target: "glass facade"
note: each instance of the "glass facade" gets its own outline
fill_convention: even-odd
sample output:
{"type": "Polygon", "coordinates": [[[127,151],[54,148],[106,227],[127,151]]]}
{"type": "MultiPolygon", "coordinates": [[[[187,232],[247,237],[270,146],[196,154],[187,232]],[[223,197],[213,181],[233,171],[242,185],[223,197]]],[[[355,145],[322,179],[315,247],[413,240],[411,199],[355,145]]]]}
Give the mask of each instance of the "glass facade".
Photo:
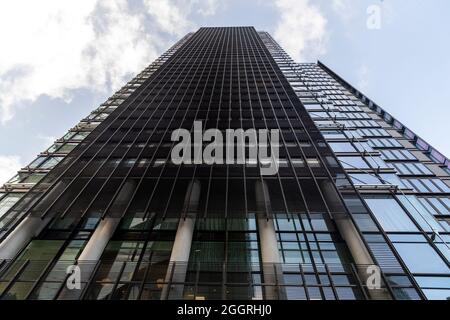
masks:
{"type": "MultiPolygon", "coordinates": [[[[357,224],[367,240],[376,260],[383,270],[393,263],[385,252],[385,245],[389,246],[396,257],[414,279],[391,275],[386,276],[392,286],[394,295],[397,299],[450,299],[449,272],[450,239],[448,224],[448,206],[450,191],[449,160],[336,74],[322,63],[295,63],[267,33],[259,32],[264,41],[298,96],[322,133],[328,144],[336,154],[340,164],[364,201],[365,208],[358,202],[359,209],[353,204],[357,224]],[[406,288],[399,290],[398,286],[405,284],[403,280],[419,289],[419,295],[406,288]],[[377,229],[381,231],[385,244],[381,245],[381,237],[375,236],[377,229]],[[373,221],[369,221],[366,215],[367,208],[373,221]]],[[[342,181],[339,188],[345,188],[346,184],[342,181]]]]}
{"type": "Polygon", "coordinates": [[[76,299],[107,300],[185,299],[194,300],[240,299],[339,300],[372,299],[445,299],[450,289],[449,248],[450,177],[446,168],[448,161],[407,129],[391,120],[322,64],[295,64],[270,35],[250,27],[225,28],[203,28],[186,36],[43,153],[4,186],[0,195],[0,299],[76,299]],[[275,175],[261,175],[264,163],[248,161],[236,164],[174,163],[170,155],[176,143],[171,138],[172,131],[182,128],[195,135],[196,121],[202,121],[202,130],[257,129],[279,130],[279,168],[275,175]],[[376,287],[369,285],[368,270],[376,270],[380,280],[376,287]],[[71,270],[80,270],[80,276],[74,289],[69,285],[73,279],[71,270]]]}

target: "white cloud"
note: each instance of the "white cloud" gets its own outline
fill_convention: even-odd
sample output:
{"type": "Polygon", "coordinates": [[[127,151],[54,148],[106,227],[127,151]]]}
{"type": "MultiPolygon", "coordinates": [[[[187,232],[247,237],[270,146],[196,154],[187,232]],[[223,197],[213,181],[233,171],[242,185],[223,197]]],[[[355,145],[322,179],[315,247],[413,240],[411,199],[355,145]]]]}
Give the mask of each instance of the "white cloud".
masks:
{"type": "Polygon", "coordinates": [[[304,61],[308,59],[315,59],[326,51],[327,33],[326,28],[327,24],[327,20],[317,6],[312,5],[309,0],[276,0],[275,4],[280,13],[280,17],[274,34],[275,38],[280,44],[291,56],[295,61],[304,61]]]}
{"type": "Polygon", "coordinates": [[[110,0],[106,1],[94,0],[15,0],[0,2],[0,38],[2,42],[0,53],[0,120],[3,124],[14,116],[15,109],[24,104],[28,105],[42,95],[46,95],[52,98],[61,98],[69,102],[74,89],[87,88],[97,92],[106,93],[118,89],[132,74],[136,74],[153,60],[174,41],[171,36],[179,37],[196,26],[189,19],[189,14],[212,15],[217,9],[217,0],[202,1],[196,0],[185,1],[167,0],[110,0]]]}
{"type": "MultiPolygon", "coordinates": [[[[144,0],[144,3],[147,9],[150,16],[154,18],[157,25],[164,30],[169,33],[175,35],[180,36],[184,35],[189,28],[193,27],[193,23],[187,19],[187,15],[190,8],[187,7],[177,6],[177,2],[173,0],[144,0]]],[[[181,3],[187,6],[190,2],[185,1],[181,3]]]]}
{"type": "Polygon", "coordinates": [[[17,156],[0,156],[0,185],[2,185],[14,176],[16,173],[21,167],[20,158],[17,156]]]}
{"type": "Polygon", "coordinates": [[[197,0],[197,4],[198,3],[200,3],[198,1],[202,1],[203,6],[200,6],[197,10],[198,13],[204,16],[210,16],[214,15],[217,11],[219,7],[219,3],[218,0],[197,0]]]}
{"type": "Polygon", "coordinates": [[[355,3],[350,0],[332,0],[332,6],[333,10],[337,13],[339,17],[343,19],[344,21],[349,22],[355,16],[356,12],[356,7],[355,3]]]}
{"type": "Polygon", "coordinates": [[[94,40],[95,35],[87,20],[95,8],[95,1],[64,1],[51,0],[33,1],[19,0],[17,1],[1,1],[0,6],[0,36],[3,44],[0,53],[0,119],[4,121],[9,120],[13,115],[13,105],[22,100],[35,100],[41,93],[54,97],[70,98],[65,88],[74,88],[87,81],[82,60],[82,51],[88,43],[94,40]]]}
{"type": "Polygon", "coordinates": [[[197,14],[204,17],[215,15],[219,7],[219,0],[144,0],[144,4],[150,17],[154,20],[158,28],[166,32],[179,37],[184,35],[189,31],[194,31],[198,26],[191,18],[192,15],[197,14]]]}
{"type": "Polygon", "coordinates": [[[82,52],[84,64],[89,67],[87,71],[89,85],[94,85],[95,88],[102,89],[109,83],[113,91],[117,90],[132,74],[136,74],[157,57],[158,53],[164,45],[159,39],[159,34],[147,32],[144,26],[146,17],[140,13],[132,13],[126,0],[119,0],[111,1],[100,1],[95,12],[88,18],[88,22],[92,25],[95,35],[94,40],[89,43],[82,52]]]}

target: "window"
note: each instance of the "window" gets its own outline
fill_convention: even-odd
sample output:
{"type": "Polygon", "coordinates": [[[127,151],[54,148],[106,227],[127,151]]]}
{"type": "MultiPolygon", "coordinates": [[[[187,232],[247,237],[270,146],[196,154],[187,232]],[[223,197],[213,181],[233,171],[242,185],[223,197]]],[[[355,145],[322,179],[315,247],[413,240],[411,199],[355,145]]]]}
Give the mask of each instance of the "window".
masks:
{"type": "Polygon", "coordinates": [[[394,245],[401,257],[412,273],[446,273],[450,271],[448,266],[444,262],[434,249],[427,243],[417,243],[394,243],[394,245]]]}
{"type": "Polygon", "coordinates": [[[387,232],[391,232],[418,231],[418,230],[406,213],[392,196],[366,196],[365,200],[367,204],[384,230],[387,232]]]}
{"type": "Polygon", "coordinates": [[[36,158],[29,166],[29,168],[34,169],[38,168],[41,169],[51,169],[63,159],[63,157],[48,157],[43,156],[36,158]]]}
{"type": "Polygon", "coordinates": [[[355,185],[379,185],[383,184],[376,176],[369,174],[349,174],[350,177],[355,185]]]}
{"type": "Polygon", "coordinates": [[[375,168],[373,169],[382,168],[387,168],[387,166],[385,162],[379,157],[373,156],[375,157],[364,157],[356,156],[354,157],[338,157],[339,160],[342,164],[344,168],[349,169],[362,169],[375,168]]]}
{"type": "Polygon", "coordinates": [[[331,148],[334,152],[356,152],[356,150],[351,143],[347,142],[330,142],[329,144],[331,148]]]}
{"type": "Polygon", "coordinates": [[[396,170],[402,175],[433,175],[433,174],[424,164],[420,163],[389,163],[388,166],[396,170]]]}
{"type": "Polygon", "coordinates": [[[340,123],[346,126],[347,127],[353,128],[370,127],[380,127],[380,126],[376,121],[370,120],[350,120],[348,121],[337,121],[340,123]]]}
{"type": "Polygon", "coordinates": [[[394,174],[388,173],[390,174],[384,173],[380,173],[379,175],[382,180],[384,184],[388,184],[401,187],[401,188],[405,188],[404,184],[402,182],[398,177],[396,174],[394,174]]]}
{"type": "Polygon", "coordinates": [[[347,129],[344,133],[347,138],[351,139],[355,138],[356,139],[360,139],[362,138],[359,134],[357,130],[351,130],[347,129]]]}
{"type": "Polygon", "coordinates": [[[304,167],[304,162],[302,158],[291,158],[291,163],[293,167],[304,167]]]}
{"type": "Polygon", "coordinates": [[[419,277],[415,277],[415,279],[421,288],[441,288],[450,289],[450,277],[439,277],[421,276],[417,276],[419,277]]]}
{"type": "Polygon", "coordinates": [[[21,183],[38,183],[45,175],[46,174],[36,173],[32,173],[22,180],[21,183]]]}
{"type": "Polygon", "coordinates": [[[82,140],[86,138],[89,134],[91,132],[77,132],[72,138],[72,140],[82,140]]]}
{"type": "Polygon", "coordinates": [[[400,201],[403,205],[413,217],[423,230],[431,233],[434,229],[438,231],[445,231],[430,212],[418,201],[417,197],[412,195],[404,196],[403,195],[398,197],[400,201]]]}
{"type": "Polygon", "coordinates": [[[105,119],[107,118],[109,114],[107,113],[99,113],[95,118],[95,119],[100,121],[105,119]]]}
{"type": "Polygon", "coordinates": [[[345,113],[345,114],[348,119],[370,119],[370,118],[366,113],[362,112],[354,113],[354,112],[345,113]]]}
{"type": "Polygon", "coordinates": [[[71,131],[68,132],[64,135],[62,139],[65,140],[69,140],[73,137],[75,133],[71,131]]]}
{"type": "Polygon", "coordinates": [[[405,186],[414,190],[418,192],[425,193],[450,193],[450,187],[445,184],[442,180],[438,179],[405,179],[401,181],[403,181],[405,186]]]}
{"type": "Polygon", "coordinates": [[[355,142],[354,144],[356,148],[359,152],[369,152],[373,151],[373,150],[367,142],[355,142]]]}
{"type": "Polygon", "coordinates": [[[64,242],[61,240],[32,240],[23,251],[18,258],[9,268],[4,276],[4,279],[13,279],[14,275],[21,269],[20,277],[16,279],[14,285],[9,288],[7,292],[3,292],[3,298],[9,299],[22,300],[26,298],[30,293],[35,283],[40,277],[48,264],[57,254],[64,242]],[[23,263],[27,260],[29,260],[28,264],[23,263]]]}
{"type": "Polygon", "coordinates": [[[61,153],[68,153],[72,151],[77,145],[76,143],[65,143],[59,150],[58,148],[58,152],[61,153]]]}
{"type": "Polygon", "coordinates": [[[344,168],[349,169],[361,168],[366,169],[364,168],[369,168],[367,162],[365,162],[363,157],[338,157],[338,159],[341,163],[344,168]]]}
{"type": "Polygon", "coordinates": [[[42,169],[51,169],[57,165],[63,158],[64,157],[50,157],[49,159],[42,164],[39,168],[42,169]]]}
{"type": "Polygon", "coordinates": [[[46,157],[39,157],[35,159],[28,167],[33,169],[38,167],[48,158],[46,157]]]}
{"type": "Polygon", "coordinates": [[[327,119],[331,117],[327,114],[329,113],[323,112],[310,112],[310,116],[314,119],[327,119]]]}
{"type": "Polygon", "coordinates": [[[363,137],[390,137],[389,133],[386,130],[382,129],[358,129],[359,134],[363,137]]]}
{"type": "Polygon", "coordinates": [[[138,259],[143,248],[145,244],[141,241],[114,241],[109,242],[102,255],[102,260],[111,262],[124,261],[134,261],[138,259]]]}
{"type": "Polygon", "coordinates": [[[308,165],[311,167],[320,167],[321,165],[321,164],[318,158],[307,158],[306,160],[308,165]]]}
{"type": "Polygon", "coordinates": [[[62,144],[60,143],[56,143],[50,147],[47,151],[47,152],[52,153],[56,152],[61,153],[68,153],[74,149],[77,145],[76,143],[66,143],[62,144]]]}
{"type": "Polygon", "coordinates": [[[424,289],[422,290],[426,296],[429,300],[450,300],[450,290],[446,289],[424,289]]]}
{"type": "MultiPolygon", "coordinates": [[[[396,139],[390,138],[373,138],[369,140],[369,143],[372,147],[377,148],[395,148],[402,147],[402,146],[396,139]]],[[[376,129],[370,129],[373,130],[378,130],[376,129]]]]}
{"type": "Polygon", "coordinates": [[[7,195],[0,201],[0,219],[19,199],[24,195],[22,194],[17,194],[11,193],[7,195]]]}
{"type": "Polygon", "coordinates": [[[425,208],[427,208],[428,212],[429,212],[434,215],[450,215],[450,198],[444,197],[422,197],[424,198],[419,198],[419,200],[425,208]]]}
{"type": "Polygon", "coordinates": [[[369,163],[370,167],[376,169],[381,168],[379,169],[384,169],[388,168],[387,164],[380,158],[382,157],[375,156],[371,156],[369,157],[365,157],[366,161],[369,163]]]}
{"type": "Polygon", "coordinates": [[[322,133],[326,139],[345,139],[346,137],[343,132],[337,131],[332,131],[326,130],[328,131],[322,131],[322,133]]]}
{"type": "Polygon", "coordinates": [[[381,150],[382,156],[384,160],[417,160],[417,158],[410,152],[406,150],[381,150]]]}

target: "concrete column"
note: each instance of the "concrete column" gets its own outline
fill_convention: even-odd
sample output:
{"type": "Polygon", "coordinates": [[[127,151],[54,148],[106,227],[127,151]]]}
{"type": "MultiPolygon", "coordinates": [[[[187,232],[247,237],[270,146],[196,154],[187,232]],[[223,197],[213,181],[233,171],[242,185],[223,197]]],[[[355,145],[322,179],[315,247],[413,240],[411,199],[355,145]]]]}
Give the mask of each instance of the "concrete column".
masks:
{"type": "MultiPolygon", "coordinates": [[[[80,268],[81,274],[82,281],[88,281],[93,274],[96,265],[100,259],[105,249],[120,223],[122,214],[133,193],[136,184],[136,180],[128,180],[123,186],[109,210],[108,217],[102,219],[95,229],[88,242],[83,249],[77,260],[77,263],[80,268]]],[[[64,300],[75,300],[79,298],[80,290],[71,290],[64,288],[57,299],[64,300]]]]}
{"type": "MultiPolygon", "coordinates": [[[[109,241],[117,228],[121,220],[120,218],[109,218],[109,217],[102,220],[98,225],[77,260],[77,264],[80,268],[81,278],[83,282],[87,282],[93,275],[96,265],[109,241]]],[[[58,300],[78,300],[83,290],[68,289],[65,285],[58,297],[58,300]]]]}
{"type": "Polygon", "coordinates": [[[165,279],[165,283],[161,295],[161,299],[183,299],[184,284],[176,284],[177,282],[181,283],[185,281],[191,248],[197,211],[200,198],[200,182],[197,180],[189,185],[184,202],[184,207],[183,212],[186,212],[186,217],[181,217],[177,230],[165,279]]]}
{"type": "Polygon", "coordinates": [[[38,235],[49,222],[52,219],[49,217],[42,219],[39,217],[29,216],[24,218],[20,224],[4,239],[0,245],[0,260],[10,260],[14,259],[17,255],[32,239],[38,235]]]}
{"type": "MultiPolygon", "coordinates": [[[[351,254],[356,265],[356,268],[360,278],[364,285],[365,285],[370,275],[367,273],[368,267],[376,265],[362,239],[361,238],[357,228],[348,213],[342,210],[345,210],[343,206],[339,204],[342,209],[330,213],[332,214],[338,230],[341,236],[344,240],[351,254]]],[[[322,185],[323,194],[330,207],[333,207],[333,203],[342,202],[338,196],[337,192],[330,182],[324,182],[322,185]]],[[[372,289],[367,291],[372,299],[383,300],[391,300],[392,298],[386,289],[372,289]]]]}
{"type": "Polygon", "coordinates": [[[261,255],[264,283],[272,285],[264,287],[264,291],[265,299],[286,299],[285,291],[282,285],[283,285],[282,260],[280,256],[275,228],[272,217],[272,212],[268,188],[265,182],[257,181],[255,185],[255,189],[257,210],[257,220],[260,251],[261,255]]]}
{"type": "Polygon", "coordinates": [[[35,237],[39,235],[44,228],[52,219],[56,212],[49,212],[43,220],[40,216],[40,214],[51,201],[67,186],[67,183],[59,181],[53,189],[38,203],[33,211],[36,211],[23,219],[19,224],[0,244],[0,260],[9,260],[14,259],[23,248],[35,237]]]}
{"type": "Polygon", "coordinates": [[[136,180],[128,180],[123,186],[109,210],[108,217],[104,218],[98,225],[78,258],[78,261],[88,261],[95,262],[100,260],[102,254],[107,245],[120,223],[122,214],[133,193],[136,184],[136,180]]]}
{"type": "Polygon", "coordinates": [[[100,222],[96,228],[90,239],[84,248],[82,252],[78,258],[78,261],[89,262],[95,263],[100,259],[102,254],[108,243],[111,238],[116,230],[121,220],[120,218],[113,218],[107,217],[100,222]]]}

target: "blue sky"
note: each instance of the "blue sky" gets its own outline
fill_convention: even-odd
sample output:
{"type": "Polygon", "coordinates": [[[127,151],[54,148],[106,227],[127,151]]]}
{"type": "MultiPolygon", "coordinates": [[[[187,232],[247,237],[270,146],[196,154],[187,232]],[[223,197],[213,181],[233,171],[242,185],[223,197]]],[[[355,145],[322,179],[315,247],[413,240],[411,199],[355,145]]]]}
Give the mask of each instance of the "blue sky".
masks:
{"type": "Polygon", "coordinates": [[[26,165],[41,151],[47,148],[53,140],[61,136],[135,74],[141,70],[184,34],[201,26],[253,25],[259,30],[268,31],[299,62],[313,62],[319,59],[359,89],[444,154],[450,157],[450,144],[448,124],[450,116],[450,22],[448,18],[450,0],[232,0],[222,1],[214,0],[17,0],[0,2],[0,38],[2,42],[0,53],[0,182],[6,181],[20,167],[26,165]],[[368,28],[368,20],[373,19],[374,8],[380,13],[377,28],[368,28]]]}

